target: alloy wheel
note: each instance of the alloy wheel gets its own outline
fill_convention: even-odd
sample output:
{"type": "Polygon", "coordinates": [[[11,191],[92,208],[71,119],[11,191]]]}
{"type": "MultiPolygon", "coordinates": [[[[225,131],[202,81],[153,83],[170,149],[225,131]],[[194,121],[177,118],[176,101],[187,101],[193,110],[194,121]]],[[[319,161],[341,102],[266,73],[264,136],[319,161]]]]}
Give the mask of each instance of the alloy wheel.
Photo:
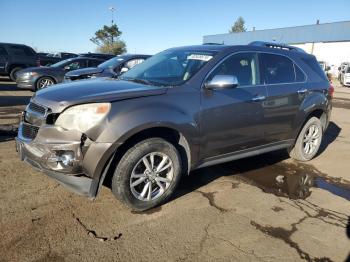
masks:
{"type": "Polygon", "coordinates": [[[40,80],[38,85],[38,89],[42,89],[46,87],[54,84],[53,80],[52,80],[48,78],[44,78],[40,80]]]}
{"type": "Polygon", "coordinates": [[[140,159],[134,167],[131,174],[130,179],[130,188],[133,195],[138,199],[142,201],[150,201],[156,199],[164,194],[164,193],[170,186],[174,176],[174,168],[173,163],[169,156],[163,153],[159,152],[153,152],[146,155],[140,159]]]}
{"type": "Polygon", "coordinates": [[[306,131],[304,136],[303,143],[303,149],[305,154],[309,155],[313,154],[318,147],[320,142],[321,130],[319,130],[319,127],[315,125],[311,125],[306,131]]]}

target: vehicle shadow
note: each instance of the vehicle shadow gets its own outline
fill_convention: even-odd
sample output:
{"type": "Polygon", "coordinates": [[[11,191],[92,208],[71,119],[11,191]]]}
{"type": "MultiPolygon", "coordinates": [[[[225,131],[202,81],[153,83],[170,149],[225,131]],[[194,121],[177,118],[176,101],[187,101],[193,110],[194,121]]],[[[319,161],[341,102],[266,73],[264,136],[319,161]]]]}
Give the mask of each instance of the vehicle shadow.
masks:
{"type": "Polygon", "coordinates": [[[0,143],[3,142],[9,141],[14,139],[17,135],[17,127],[16,127],[13,125],[0,125],[0,143]]]}
{"type": "Polygon", "coordinates": [[[176,199],[194,191],[198,190],[200,187],[204,186],[221,177],[226,177],[240,174],[248,172],[252,170],[257,170],[261,168],[271,166],[280,162],[290,157],[289,156],[285,149],[278,151],[264,154],[230,162],[209,167],[203,168],[193,171],[187,176],[183,176],[176,191],[174,193],[173,197],[169,201],[176,199]]]}
{"type": "Polygon", "coordinates": [[[16,84],[4,84],[0,82],[0,91],[27,91],[23,89],[19,89],[16,84]]]}
{"type": "MultiPolygon", "coordinates": [[[[200,169],[193,171],[187,176],[183,176],[178,187],[170,201],[197,190],[199,188],[208,184],[221,177],[230,176],[249,172],[250,171],[272,166],[284,160],[290,158],[286,150],[280,150],[278,151],[264,154],[230,162],[205,168],[200,169]]],[[[333,122],[330,122],[319,150],[319,154],[323,153],[329,145],[336,140],[339,135],[341,128],[333,122]]]]}
{"type": "Polygon", "coordinates": [[[330,122],[326,131],[324,134],[317,156],[321,154],[326,150],[328,146],[336,140],[339,135],[341,131],[341,129],[338,125],[333,122],[330,122]]]}
{"type": "Polygon", "coordinates": [[[13,106],[27,105],[29,103],[31,96],[0,96],[0,107],[13,106]]]}

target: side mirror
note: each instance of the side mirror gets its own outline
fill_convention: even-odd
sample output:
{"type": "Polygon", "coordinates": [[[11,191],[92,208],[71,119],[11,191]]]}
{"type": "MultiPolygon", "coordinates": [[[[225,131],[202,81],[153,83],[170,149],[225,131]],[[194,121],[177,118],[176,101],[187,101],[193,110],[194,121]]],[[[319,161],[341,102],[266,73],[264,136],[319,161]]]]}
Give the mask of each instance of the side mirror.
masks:
{"type": "Polygon", "coordinates": [[[205,84],[205,88],[210,89],[223,89],[236,87],[239,85],[237,77],[233,75],[216,75],[209,81],[205,84]]]}
{"type": "Polygon", "coordinates": [[[332,68],[330,66],[326,66],[325,71],[328,71],[332,68]]]}
{"type": "Polygon", "coordinates": [[[123,67],[123,69],[122,67],[120,73],[124,73],[128,71],[129,69],[127,67],[123,67]]]}

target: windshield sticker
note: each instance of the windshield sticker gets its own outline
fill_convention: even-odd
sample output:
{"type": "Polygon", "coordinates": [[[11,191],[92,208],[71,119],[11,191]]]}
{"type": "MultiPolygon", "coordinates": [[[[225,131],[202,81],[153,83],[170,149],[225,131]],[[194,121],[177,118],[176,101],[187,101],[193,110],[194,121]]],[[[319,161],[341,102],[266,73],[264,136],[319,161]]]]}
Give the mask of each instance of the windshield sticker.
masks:
{"type": "Polygon", "coordinates": [[[198,60],[204,61],[208,61],[214,56],[209,55],[199,54],[192,54],[188,56],[187,59],[198,60]]]}

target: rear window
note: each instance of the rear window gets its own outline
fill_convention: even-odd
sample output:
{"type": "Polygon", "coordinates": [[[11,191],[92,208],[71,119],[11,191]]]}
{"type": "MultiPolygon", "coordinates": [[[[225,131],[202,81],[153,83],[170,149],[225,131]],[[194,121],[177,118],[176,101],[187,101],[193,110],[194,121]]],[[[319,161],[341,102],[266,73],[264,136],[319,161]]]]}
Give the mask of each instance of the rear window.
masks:
{"type": "Polygon", "coordinates": [[[272,54],[262,54],[263,66],[263,76],[264,74],[266,84],[274,84],[291,83],[296,82],[296,75],[295,71],[294,64],[290,59],[284,56],[272,54]]]}
{"type": "Polygon", "coordinates": [[[302,59],[309,67],[312,71],[318,75],[321,79],[326,80],[328,81],[327,77],[325,73],[322,69],[318,62],[314,58],[310,57],[306,58],[302,58],[302,59]]]}
{"type": "Polygon", "coordinates": [[[24,56],[33,56],[34,54],[32,50],[25,46],[20,46],[10,45],[9,47],[10,51],[13,55],[24,56]]]}
{"type": "Polygon", "coordinates": [[[96,67],[100,64],[101,64],[102,61],[98,60],[89,60],[88,63],[89,65],[87,66],[92,67],[96,67]]]}

